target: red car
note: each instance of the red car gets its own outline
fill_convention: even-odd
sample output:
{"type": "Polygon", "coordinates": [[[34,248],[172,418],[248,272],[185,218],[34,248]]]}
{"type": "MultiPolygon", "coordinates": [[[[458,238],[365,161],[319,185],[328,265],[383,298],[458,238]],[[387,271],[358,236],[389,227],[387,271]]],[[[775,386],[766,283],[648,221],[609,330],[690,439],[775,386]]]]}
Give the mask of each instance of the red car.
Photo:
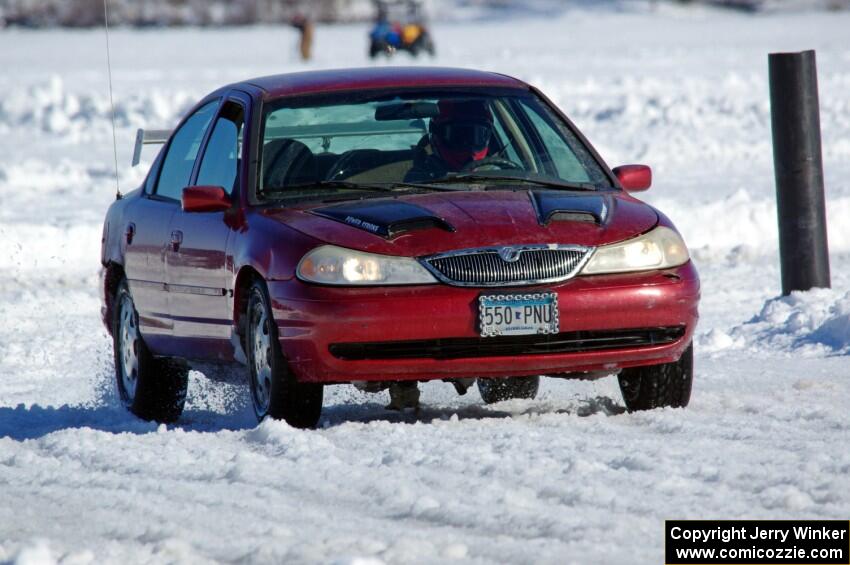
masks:
{"type": "Polygon", "coordinates": [[[461,394],[476,381],[484,402],[535,397],[540,376],[585,379],[617,374],[628,410],[687,405],[693,376],[691,340],[698,317],[699,281],[685,244],[668,218],[629,194],[650,187],[650,168],[637,164],[610,169],[574,125],[533,86],[501,74],[454,69],[396,67],[297,73],[254,79],[224,87],[203,98],[170,134],[142,134],[137,141],[165,141],[142,186],[115,201],[108,211],[103,232],[103,319],[114,340],[117,387],[124,405],[140,417],[168,422],[178,418],[184,405],[189,365],[195,361],[247,364],[256,416],[282,418],[294,426],[311,427],[319,420],[324,385],[350,383],[370,391],[389,389],[393,408],[417,405],[417,382],[437,379],[453,383],[461,394]]]}

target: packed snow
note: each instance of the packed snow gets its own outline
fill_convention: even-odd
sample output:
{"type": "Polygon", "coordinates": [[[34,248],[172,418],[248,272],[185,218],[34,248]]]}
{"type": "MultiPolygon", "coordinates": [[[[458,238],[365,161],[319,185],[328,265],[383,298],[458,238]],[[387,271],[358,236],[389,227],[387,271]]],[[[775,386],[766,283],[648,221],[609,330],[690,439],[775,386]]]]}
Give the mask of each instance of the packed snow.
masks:
{"type": "MultiPolygon", "coordinates": [[[[98,271],[101,221],[115,191],[103,31],[2,31],[0,47],[0,239],[0,563],[437,563],[660,563],[665,518],[846,518],[850,502],[850,421],[847,360],[850,348],[850,52],[848,13],[769,14],[753,16],[661,5],[654,13],[637,2],[632,10],[575,9],[556,15],[434,24],[438,55],[433,64],[482,68],[513,74],[542,88],[587,134],[611,165],[643,161],[654,167],[655,184],[645,197],[676,222],[692,249],[703,283],[694,393],[688,409],[627,414],[614,378],[585,382],[543,380],[538,399],[484,406],[475,390],[458,397],[447,383],[424,384],[420,415],[387,412],[385,394],[371,395],[346,387],[328,388],[320,429],[302,432],[277,421],[254,422],[242,375],[192,372],[186,413],[174,427],[137,421],[120,407],[113,388],[111,343],[99,319],[98,271]],[[780,298],[767,76],[768,52],[817,48],[833,287],[780,298]]],[[[219,30],[115,30],[111,36],[121,190],[134,188],[145,169],[128,167],[136,127],[169,128],[193,101],[221,84],[253,76],[310,68],[423,63],[404,56],[372,63],[366,56],[366,24],[318,28],[315,62],[298,63],[291,29],[266,27],[219,30]]]]}
{"type": "Polygon", "coordinates": [[[701,344],[708,352],[732,347],[739,348],[756,348],[776,352],[790,352],[800,356],[818,356],[850,353],[850,293],[843,293],[828,289],[813,289],[807,292],[794,292],[787,296],[778,297],[767,301],[760,312],[751,319],[735,327],[729,333],[715,327],[703,335],[701,344]]]}

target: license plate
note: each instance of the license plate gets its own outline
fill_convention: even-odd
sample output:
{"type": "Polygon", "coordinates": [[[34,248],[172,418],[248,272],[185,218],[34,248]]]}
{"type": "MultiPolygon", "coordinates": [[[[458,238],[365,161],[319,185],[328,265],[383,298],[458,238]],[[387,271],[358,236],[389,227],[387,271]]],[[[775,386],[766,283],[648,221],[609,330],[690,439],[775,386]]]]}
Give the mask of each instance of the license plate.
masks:
{"type": "Polygon", "coordinates": [[[559,330],[557,295],[551,292],[545,293],[479,295],[479,320],[480,332],[483,337],[513,335],[558,334],[559,330]]]}

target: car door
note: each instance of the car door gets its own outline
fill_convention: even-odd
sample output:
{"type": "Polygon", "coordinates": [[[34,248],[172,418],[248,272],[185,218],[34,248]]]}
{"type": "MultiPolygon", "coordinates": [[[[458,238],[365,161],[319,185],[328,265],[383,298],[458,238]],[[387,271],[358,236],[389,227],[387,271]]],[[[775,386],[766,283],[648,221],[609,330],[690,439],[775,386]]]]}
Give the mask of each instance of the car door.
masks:
{"type": "Polygon", "coordinates": [[[157,340],[171,333],[172,324],[168,311],[163,255],[168,229],[175,207],[167,202],[149,197],[155,186],[162,159],[162,152],[153,164],[145,182],[142,197],[134,199],[128,206],[121,229],[122,244],[124,248],[124,268],[139,317],[140,328],[145,338],[155,346],[157,340]]]}
{"type": "Polygon", "coordinates": [[[189,182],[199,148],[219,104],[218,99],[203,105],[185,120],[173,134],[157,163],[158,169],[154,178],[146,186],[146,192],[135,206],[135,223],[133,243],[127,247],[135,250],[125,256],[127,262],[126,268],[131,291],[140,317],[140,328],[150,349],[156,354],[164,355],[175,354],[171,342],[173,331],[173,319],[170,313],[165,261],[167,247],[170,242],[169,229],[173,215],[180,209],[180,195],[184,186],[189,182]]]}
{"type": "MultiPolygon", "coordinates": [[[[169,310],[174,323],[173,335],[184,356],[193,358],[230,360],[232,356],[231,334],[232,318],[227,293],[229,275],[226,252],[228,239],[232,233],[232,218],[237,210],[234,206],[231,210],[212,212],[186,212],[180,209],[172,216],[170,228],[170,244],[166,253],[166,276],[169,292],[169,310]]],[[[220,186],[235,200],[241,163],[241,137],[245,120],[247,101],[234,94],[223,103],[209,135],[197,166],[193,184],[200,186],[220,186]]]]}

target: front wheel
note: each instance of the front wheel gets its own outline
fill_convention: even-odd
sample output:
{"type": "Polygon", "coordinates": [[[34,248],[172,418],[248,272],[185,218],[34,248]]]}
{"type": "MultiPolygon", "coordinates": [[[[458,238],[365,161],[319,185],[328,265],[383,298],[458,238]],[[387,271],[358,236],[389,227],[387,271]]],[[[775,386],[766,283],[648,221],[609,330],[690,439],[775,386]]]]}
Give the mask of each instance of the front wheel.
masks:
{"type": "Polygon", "coordinates": [[[161,422],[172,422],[178,419],[184,408],[188,382],[188,369],[185,364],[171,359],[157,359],[149,352],[139,330],[138,315],[127,283],[124,279],[119,285],[115,295],[115,312],[113,320],[113,339],[115,370],[118,393],[122,404],[129,410],[141,418],[161,422]]]}
{"type": "Polygon", "coordinates": [[[539,386],[539,376],[531,377],[493,378],[488,379],[484,378],[478,378],[477,383],[480,394],[485,403],[490,404],[506,400],[515,399],[532,399],[536,396],[539,386]]]}
{"type": "Polygon", "coordinates": [[[693,379],[693,345],[690,344],[679,360],[671,363],[625,369],[618,375],[619,384],[626,406],[629,411],[649,410],[664,407],[685,407],[689,403],[693,379]]]}
{"type": "Polygon", "coordinates": [[[376,41],[371,41],[369,49],[369,56],[372,60],[382,53],[388,54],[388,49],[385,43],[376,41]]]}
{"type": "Polygon", "coordinates": [[[255,282],[250,291],[247,312],[247,326],[246,345],[252,397],[255,414],[260,421],[267,416],[284,420],[293,427],[302,428],[310,428],[316,425],[321,414],[323,395],[323,388],[321,384],[297,382],[281,352],[276,325],[272,316],[269,299],[265,286],[262,282],[255,282]]]}

